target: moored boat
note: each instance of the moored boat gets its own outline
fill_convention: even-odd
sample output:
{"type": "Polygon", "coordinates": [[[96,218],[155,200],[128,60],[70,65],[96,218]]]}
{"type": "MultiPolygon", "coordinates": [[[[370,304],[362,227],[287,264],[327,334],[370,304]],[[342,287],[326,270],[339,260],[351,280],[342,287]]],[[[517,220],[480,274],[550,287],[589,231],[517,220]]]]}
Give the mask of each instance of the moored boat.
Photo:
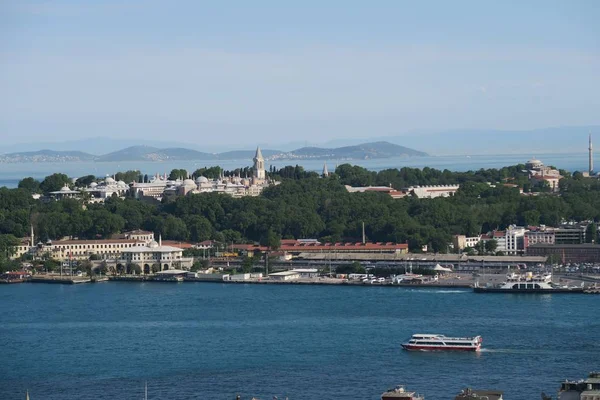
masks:
{"type": "Polygon", "coordinates": [[[449,337],[438,334],[414,334],[407,343],[403,343],[402,346],[405,350],[414,351],[480,351],[482,340],[481,336],[467,337],[449,337]]]}
{"type": "Polygon", "coordinates": [[[584,286],[573,286],[559,285],[552,282],[552,274],[538,275],[534,275],[530,273],[526,274],[517,274],[513,273],[508,275],[506,281],[498,285],[479,286],[477,281],[473,287],[474,293],[584,293],[584,286]]]}

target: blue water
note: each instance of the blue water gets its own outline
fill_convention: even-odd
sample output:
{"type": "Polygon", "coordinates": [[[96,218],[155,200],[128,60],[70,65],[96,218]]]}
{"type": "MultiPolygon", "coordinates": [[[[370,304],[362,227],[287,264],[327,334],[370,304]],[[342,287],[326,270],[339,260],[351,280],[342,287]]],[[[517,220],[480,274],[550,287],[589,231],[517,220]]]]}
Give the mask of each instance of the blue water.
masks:
{"type": "MultiPolygon", "coordinates": [[[[248,166],[252,165],[252,160],[229,160],[149,162],[79,162],[57,163],[24,163],[0,164],[0,187],[5,186],[11,188],[17,186],[19,180],[25,177],[31,177],[41,180],[46,176],[55,172],[63,173],[75,178],[90,174],[102,177],[126,170],[139,170],[149,175],[169,173],[173,168],[183,168],[191,172],[202,167],[218,165],[227,170],[248,166]]],[[[408,167],[418,168],[429,167],[444,170],[459,171],[476,170],[482,168],[499,168],[526,162],[533,155],[521,154],[505,155],[442,156],[357,160],[330,160],[326,162],[331,172],[337,164],[348,163],[361,166],[371,170],[378,171],[385,169],[408,167]]],[[[570,171],[587,171],[588,153],[565,153],[563,154],[535,154],[538,158],[546,164],[570,171]]],[[[266,160],[266,167],[272,166],[279,168],[289,165],[302,165],[306,170],[321,172],[323,167],[323,160],[292,160],[272,161],[266,160]]]]}
{"type": "Polygon", "coordinates": [[[599,297],[580,295],[478,295],[467,290],[259,285],[233,285],[202,283],[165,284],[155,283],[105,283],[73,286],[30,284],[0,286],[0,341],[2,348],[0,367],[0,399],[21,399],[28,388],[32,399],[142,399],[146,380],[150,399],[234,399],[236,395],[298,399],[377,399],[384,390],[399,383],[424,393],[427,400],[450,399],[463,387],[504,389],[507,399],[538,399],[541,391],[555,394],[561,379],[584,377],[588,371],[600,368],[600,321],[597,313],[599,297]],[[442,333],[450,335],[483,335],[485,349],[480,353],[413,353],[401,351],[399,343],[414,333],[442,333]]]}

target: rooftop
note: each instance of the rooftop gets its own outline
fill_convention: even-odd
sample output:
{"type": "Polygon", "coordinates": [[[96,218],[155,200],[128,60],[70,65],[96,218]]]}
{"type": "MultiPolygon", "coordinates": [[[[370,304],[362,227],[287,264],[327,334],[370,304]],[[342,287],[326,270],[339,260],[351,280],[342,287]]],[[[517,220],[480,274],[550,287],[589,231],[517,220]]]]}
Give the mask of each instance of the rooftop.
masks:
{"type": "Polygon", "coordinates": [[[284,276],[297,275],[300,273],[297,271],[291,270],[293,271],[285,271],[274,273],[269,274],[269,276],[284,276]]]}

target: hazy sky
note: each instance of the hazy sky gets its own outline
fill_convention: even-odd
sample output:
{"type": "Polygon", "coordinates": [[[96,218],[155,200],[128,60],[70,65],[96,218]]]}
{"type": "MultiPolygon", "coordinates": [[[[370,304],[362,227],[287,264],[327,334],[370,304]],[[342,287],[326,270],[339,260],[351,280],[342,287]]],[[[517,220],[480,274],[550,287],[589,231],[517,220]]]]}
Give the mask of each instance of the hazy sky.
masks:
{"type": "Polygon", "coordinates": [[[4,143],[64,140],[89,137],[144,138],[185,142],[239,144],[298,142],[319,143],[343,137],[360,138],[451,129],[523,129],[570,125],[600,124],[600,1],[399,1],[310,1],[155,1],[151,0],[53,1],[0,0],[0,137],[4,143]]]}

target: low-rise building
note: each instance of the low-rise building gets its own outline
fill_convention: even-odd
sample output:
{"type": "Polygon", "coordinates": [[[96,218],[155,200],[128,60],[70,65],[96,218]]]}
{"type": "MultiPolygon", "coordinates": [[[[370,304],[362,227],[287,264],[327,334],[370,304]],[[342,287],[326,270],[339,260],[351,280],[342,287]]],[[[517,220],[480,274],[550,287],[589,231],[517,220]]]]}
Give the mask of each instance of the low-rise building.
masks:
{"type": "MultiPolygon", "coordinates": [[[[344,243],[321,243],[317,241],[289,240],[283,241],[277,251],[282,251],[296,256],[302,253],[369,253],[404,254],[408,253],[408,244],[397,244],[389,242],[385,243],[363,243],[359,242],[355,243],[348,242],[344,243]]],[[[249,254],[256,252],[265,252],[269,250],[268,247],[255,244],[234,244],[229,246],[232,250],[239,251],[249,254]]]]}
{"type": "Polygon", "coordinates": [[[285,271],[274,273],[269,274],[269,279],[275,281],[288,281],[300,279],[300,273],[292,270],[290,271],[285,271]]]}
{"type": "Polygon", "coordinates": [[[465,235],[454,235],[453,238],[453,243],[454,249],[459,250],[463,250],[466,248],[473,248],[478,244],[482,237],[478,236],[468,237],[465,235]]]}
{"type": "Polygon", "coordinates": [[[68,198],[80,198],[81,196],[81,192],[79,191],[70,189],[67,185],[64,185],[60,190],[56,191],[49,192],[49,194],[51,198],[56,200],[60,200],[68,198]]]}
{"type": "Polygon", "coordinates": [[[403,192],[409,193],[419,198],[425,198],[448,197],[454,195],[459,189],[459,184],[454,184],[452,185],[436,185],[416,186],[412,186],[407,188],[403,188],[403,192]]]}
{"type": "Polygon", "coordinates": [[[184,270],[191,268],[193,264],[193,258],[189,258],[183,257],[183,249],[171,246],[167,246],[152,240],[152,243],[133,246],[131,246],[122,250],[119,259],[120,262],[125,265],[134,264],[138,266],[143,274],[165,270],[175,269],[184,270]]]}
{"type": "Polygon", "coordinates": [[[527,255],[546,257],[552,256],[554,259],[553,261],[557,263],[575,263],[598,262],[600,261],[600,245],[596,244],[540,244],[531,245],[527,249],[527,255]]]}
{"type": "Polygon", "coordinates": [[[318,269],[314,268],[296,268],[291,271],[297,272],[300,276],[300,278],[307,279],[317,278],[319,276],[319,272],[318,269]]]}

